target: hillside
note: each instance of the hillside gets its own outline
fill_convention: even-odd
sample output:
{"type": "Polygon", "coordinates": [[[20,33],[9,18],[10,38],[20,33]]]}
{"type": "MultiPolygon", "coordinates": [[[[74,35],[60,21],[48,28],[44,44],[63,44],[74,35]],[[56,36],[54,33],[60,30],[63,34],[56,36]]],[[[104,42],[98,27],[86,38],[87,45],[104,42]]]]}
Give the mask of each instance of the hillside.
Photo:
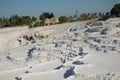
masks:
{"type": "Polygon", "coordinates": [[[86,21],[70,23],[60,24],[49,26],[33,28],[23,27],[6,28],[0,29],[0,79],[3,80],[120,80],[120,65],[119,60],[120,62],[120,18],[112,18],[106,21],[86,21]]]}

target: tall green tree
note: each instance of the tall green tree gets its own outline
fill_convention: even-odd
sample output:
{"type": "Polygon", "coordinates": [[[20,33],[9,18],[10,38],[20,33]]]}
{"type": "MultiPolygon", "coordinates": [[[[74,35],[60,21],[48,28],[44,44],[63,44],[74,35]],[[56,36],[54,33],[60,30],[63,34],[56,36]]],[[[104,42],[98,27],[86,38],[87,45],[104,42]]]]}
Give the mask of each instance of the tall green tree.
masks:
{"type": "Polygon", "coordinates": [[[120,3],[116,4],[115,4],[111,10],[110,13],[112,16],[116,16],[120,17],[120,3]]]}
{"type": "Polygon", "coordinates": [[[44,21],[46,18],[50,18],[49,19],[54,17],[54,14],[52,13],[47,12],[43,12],[39,17],[39,19],[44,21]]]}
{"type": "Polygon", "coordinates": [[[53,13],[49,13],[49,19],[54,17],[54,14],[53,13]]]}

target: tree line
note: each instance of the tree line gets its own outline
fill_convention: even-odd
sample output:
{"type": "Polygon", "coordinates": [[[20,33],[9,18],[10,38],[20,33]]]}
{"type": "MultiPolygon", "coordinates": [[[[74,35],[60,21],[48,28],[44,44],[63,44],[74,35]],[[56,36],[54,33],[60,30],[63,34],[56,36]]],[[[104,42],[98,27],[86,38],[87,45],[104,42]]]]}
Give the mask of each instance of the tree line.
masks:
{"type": "Polygon", "coordinates": [[[3,28],[1,27],[6,27],[19,26],[25,26],[32,25],[30,24],[38,19],[36,17],[24,16],[13,15],[9,18],[0,18],[0,27],[3,28]]]}
{"type": "MultiPolygon", "coordinates": [[[[21,26],[31,26],[29,27],[43,26],[45,25],[45,21],[47,18],[50,19],[55,17],[54,13],[50,12],[44,12],[38,17],[40,18],[37,18],[33,16],[34,17],[27,16],[23,16],[13,15],[9,17],[11,18],[0,18],[0,28],[6,27],[21,26]],[[36,22],[33,26],[32,23],[33,23],[36,22]],[[38,22],[36,21],[39,20],[38,22]]],[[[104,13],[98,12],[100,13],[85,13],[79,14],[81,15],[76,14],[73,16],[64,16],[64,15],[59,17],[59,23],[71,22],[78,21],[93,19],[97,18],[102,19],[108,19],[110,17],[120,17],[120,3],[116,4],[115,4],[111,10],[110,12],[104,13]]]]}
{"type": "Polygon", "coordinates": [[[32,23],[38,21],[36,20],[40,20],[40,23],[38,22],[33,25],[34,26],[44,26],[45,19],[48,18],[49,19],[54,17],[54,14],[52,13],[47,12],[43,12],[39,17],[39,19],[33,16],[34,17],[28,16],[23,16],[13,15],[9,17],[11,18],[0,18],[0,28],[7,27],[20,26],[32,26],[32,23]]]}
{"type": "MultiPolygon", "coordinates": [[[[47,18],[50,19],[55,17],[54,13],[44,12],[39,16],[39,19],[33,16],[34,17],[27,16],[23,16],[13,15],[9,17],[11,18],[0,18],[0,27],[3,28],[1,27],[6,27],[21,26],[29,26],[33,27],[40,26],[44,26],[45,25],[45,21],[47,18]],[[38,20],[39,20],[40,20],[40,22],[36,22],[33,26],[32,23],[38,20]]],[[[60,22],[59,23],[71,22],[78,21],[86,20],[95,18],[99,18],[104,16],[104,13],[99,13],[101,12],[97,13],[83,13],[79,16],[73,15],[75,16],[60,16],[59,19],[60,22]]]]}

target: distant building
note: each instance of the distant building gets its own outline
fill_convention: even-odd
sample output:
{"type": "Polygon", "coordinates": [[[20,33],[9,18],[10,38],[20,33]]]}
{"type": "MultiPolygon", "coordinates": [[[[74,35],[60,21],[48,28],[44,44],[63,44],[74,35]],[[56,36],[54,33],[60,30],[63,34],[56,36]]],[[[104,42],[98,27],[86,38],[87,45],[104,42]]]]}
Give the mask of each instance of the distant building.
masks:
{"type": "Polygon", "coordinates": [[[49,19],[47,18],[45,21],[45,25],[49,25],[59,23],[59,18],[57,17],[56,17],[49,19]]]}

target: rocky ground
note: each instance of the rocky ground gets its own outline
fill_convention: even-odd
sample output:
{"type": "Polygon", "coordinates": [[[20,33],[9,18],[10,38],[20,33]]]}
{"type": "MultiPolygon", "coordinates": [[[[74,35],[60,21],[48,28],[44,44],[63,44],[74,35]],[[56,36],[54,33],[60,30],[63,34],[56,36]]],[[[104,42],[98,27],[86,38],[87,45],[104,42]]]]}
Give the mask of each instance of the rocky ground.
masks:
{"type": "Polygon", "coordinates": [[[87,21],[71,23],[61,24],[50,26],[41,27],[35,28],[30,29],[26,27],[21,27],[0,29],[0,78],[3,80],[120,80],[120,62],[119,64],[120,58],[120,35],[119,37],[120,31],[120,19],[118,18],[114,18],[106,21],[87,21]]]}

